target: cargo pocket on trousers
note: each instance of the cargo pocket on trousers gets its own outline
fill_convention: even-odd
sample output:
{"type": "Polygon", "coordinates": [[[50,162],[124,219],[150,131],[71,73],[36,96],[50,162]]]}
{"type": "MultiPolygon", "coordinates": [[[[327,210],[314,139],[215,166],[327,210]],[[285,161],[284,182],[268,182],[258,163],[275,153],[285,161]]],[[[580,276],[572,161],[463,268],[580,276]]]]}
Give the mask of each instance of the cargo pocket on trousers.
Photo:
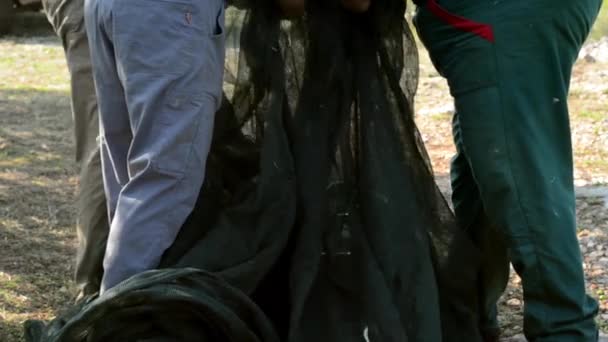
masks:
{"type": "Polygon", "coordinates": [[[182,175],[188,167],[189,162],[193,155],[193,144],[199,128],[200,123],[204,115],[202,108],[204,102],[200,94],[195,95],[186,93],[174,93],[168,95],[165,101],[163,112],[158,121],[153,126],[154,134],[157,138],[154,144],[157,152],[153,162],[155,169],[173,174],[182,175]]]}

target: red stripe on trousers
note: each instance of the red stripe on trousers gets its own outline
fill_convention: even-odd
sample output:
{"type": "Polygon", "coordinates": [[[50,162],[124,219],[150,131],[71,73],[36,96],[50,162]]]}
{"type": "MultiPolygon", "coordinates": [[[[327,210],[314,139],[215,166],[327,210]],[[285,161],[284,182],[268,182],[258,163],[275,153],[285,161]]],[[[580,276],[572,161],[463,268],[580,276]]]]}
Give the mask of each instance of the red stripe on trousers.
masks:
{"type": "Polygon", "coordinates": [[[453,27],[463,31],[472,33],[491,42],[494,42],[494,36],[492,28],[490,25],[479,23],[457,15],[451,13],[443,8],[434,0],[427,0],[427,9],[435,15],[453,27]]]}

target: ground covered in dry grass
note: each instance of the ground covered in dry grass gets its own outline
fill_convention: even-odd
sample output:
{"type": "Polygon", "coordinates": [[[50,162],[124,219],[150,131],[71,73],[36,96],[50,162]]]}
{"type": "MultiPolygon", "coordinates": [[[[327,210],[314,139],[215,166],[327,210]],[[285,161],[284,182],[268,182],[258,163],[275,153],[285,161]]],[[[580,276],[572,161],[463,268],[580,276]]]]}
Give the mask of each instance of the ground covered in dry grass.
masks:
{"type": "Polygon", "coordinates": [[[69,93],[67,73],[62,50],[55,37],[45,30],[32,37],[8,37],[0,40],[0,258],[0,342],[22,341],[20,324],[26,319],[35,318],[47,319],[53,317],[57,309],[71,297],[70,278],[75,242],[73,198],[76,184],[75,169],[72,156],[71,116],[69,106],[69,93]]]}
{"type": "MultiPolygon", "coordinates": [[[[24,35],[0,38],[0,342],[21,342],[21,323],[27,319],[51,319],[71,298],[74,291],[71,281],[72,263],[75,248],[74,210],[73,205],[76,182],[73,154],[68,79],[63,53],[59,42],[44,25],[44,19],[38,16],[28,19],[38,24],[24,35]]],[[[570,101],[576,151],[577,185],[600,185],[608,181],[608,66],[582,62],[576,67],[570,101]]],[[[445,189],[449,160],[453,152],[450,134],[451,101],[444,82],[433,70],[424,57],[417,119],[433,160],[439,181],[445,189]]],[[[608,206],[602,197],[585,197],[578,200],[579,230],[590,290],[602,303],[601,325],[608,330],[608,206]]],[[[521,294],[515,276],[501,304],[501,321],[509,335],[521,331],[521,294]]]]}

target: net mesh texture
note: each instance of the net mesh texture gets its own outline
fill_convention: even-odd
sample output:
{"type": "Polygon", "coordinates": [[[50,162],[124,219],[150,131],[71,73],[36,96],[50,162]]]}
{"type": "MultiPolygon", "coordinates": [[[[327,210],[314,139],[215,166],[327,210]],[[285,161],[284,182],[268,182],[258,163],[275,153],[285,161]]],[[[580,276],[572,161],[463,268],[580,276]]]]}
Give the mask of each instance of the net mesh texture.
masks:
{"type": "Polygon", "coordinates": [[[25,326],[28,341],[288,341],[479,342],[476,287],[479,265],[477,250],[464,231],[460,231],[448,206],[434,182],[430,163],[414,121],[413,99],[418,81],[418,57],[415,40],[404,18],[405,2],[401,0],[374,1],[366,14],[354,14],[342,9],[338,0],[309,0],[305,17],[284,21],[273,0],[240,0],[228,9],[226,17],[227,46],[223,105],[217,114],[212,150],[209,157],[205,181],[196,206],[172,247],[165,253],[160,269],[137,275],[104,294],[69,309],[46,327],[30,322],[25,326]]]}

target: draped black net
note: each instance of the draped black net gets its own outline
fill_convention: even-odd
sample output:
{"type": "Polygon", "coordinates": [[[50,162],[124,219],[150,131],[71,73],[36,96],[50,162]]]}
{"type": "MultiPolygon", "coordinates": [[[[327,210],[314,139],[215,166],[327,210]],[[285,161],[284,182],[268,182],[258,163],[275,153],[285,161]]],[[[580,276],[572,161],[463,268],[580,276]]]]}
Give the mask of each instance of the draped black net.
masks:
{"type": "Polygon", "coordinates": [[[273,0],[241,0],[227,11],[225,97],[218,115],[204,183],[195,209],[183,227],[173,246],[165,253],[160,269],[135,276],[108,292],[70,309],[46,327],[29,322],[25,331],[30,341],[379,341],[480,342],[476,293],[479,261],[476,248],[457,226],[448,206],[434,182],[430,163],[414,122],[413,101],[418,79],[418,57],[414,38],[404,18],[404,0],[373,1],[369,12],[357,15],[343,10],[338,0],[308,0],[306,17],[295,20],[283,20],[273,0]]]}

